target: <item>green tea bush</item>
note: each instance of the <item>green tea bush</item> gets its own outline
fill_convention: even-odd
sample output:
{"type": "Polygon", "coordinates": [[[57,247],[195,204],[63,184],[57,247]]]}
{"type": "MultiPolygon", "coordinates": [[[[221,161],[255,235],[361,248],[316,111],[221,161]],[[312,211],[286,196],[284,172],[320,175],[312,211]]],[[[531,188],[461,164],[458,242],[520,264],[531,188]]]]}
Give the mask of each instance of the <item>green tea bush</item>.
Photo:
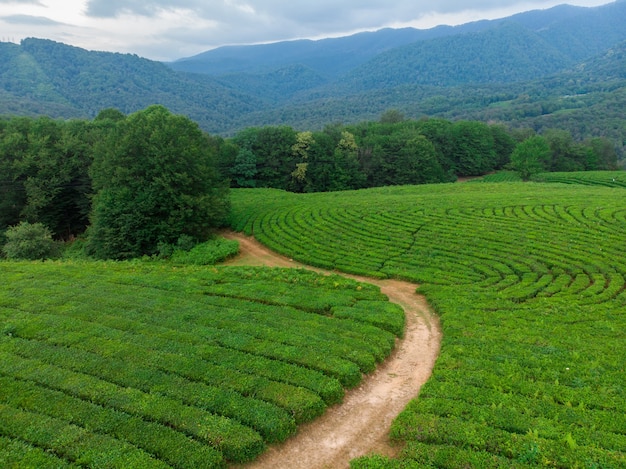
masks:
{"type": "Polygon", "coordinates": [[[5,233],[6,242],[2,248],[3,252],[8,259],[18,259],[33,260],[44,259],[54,257],[57,253],[56,245],[53,239],[50,230],[41,223],[36,223],[20,222],[20,224],[8,228],[5,233]]]}
{"type": "Polygon", "coordinates": [[[390,353],[396,336],[368,323],[327,315],[334,297],[358,311],[358,304],[386,303],[378,287],[335,276],[326,276],[307,270],[176,265],[169,261],[96,262],[85,260],[48,263],[4,262],[0,287],[0,347],[0,461],[38,461],[42,451],[54,454],[61,467],[74,464],[131,467],[177,467],[218,468],[255,459],[270,444],[283,441],[297,431],[297,425],[321,415],[328,406],[342,401],[346,387],[356,386],[363,378],[362,369],[370,370],[390,353]],[[50,431],[57,431],[64,442],[48,441],[50,431]],[[29,421],[31,426],[13,427],[11,423],[29,421]],[[296,293],[282,298],[292,287],[296,293]]]}
{"type": "Polygon", "coordinates": [[[36,447],[17,439],[2,437],[0,435],[0,467],[13,468],[19,468],[24,467],[43,469],[62,469],[72,467],[70,463],[52,454],[41,448],[36,447]]]}
{"type": "MultiPolygon", "coordinates": [[[[366,467],[494,467],[626,468],[624,374],[623,331],[626,326],[626,265],[623,254],[626,213],[625,172],[538,174],[542,182],[504,182],[505,174],[497,177],[498,182],[381,188],[345,193],[294,195],[261,190],[233,191],[232,226],[251,231],[258,240],[285,255],[315,265],[327,265],[343,271],[408,279],[418,284],[439,316],[443,331],[442,348],[430,380],[421,388],[419,397],[396,419],[390,434],[405,448],[396,459],[365,458],[353,463],[366,467]]],[[[336,316],[364,320],[385,328],[395,324],[381,311],[352,311],[352,306],[338,302],[331,312],[336,316]]]]}
{"type": "Polygon", "coordinates": [[[214,265],[236,255],[239,251],[239,245],[237,241],[220,238],[216,238],[196,245],[187,250],[177,246],[173,251],[170,258],[171,262],[178,264],[203,265],[214,265]]]}
{"type": "Polygon", "coordinates": [[[540,173],[533,176],[532,181],[549,183],[549,182],[569,184],[576,184],[594,186],[601,186],[621,188],[626,187],[626,171],[582,171],[578,172],[552,172],[540,173]]]}

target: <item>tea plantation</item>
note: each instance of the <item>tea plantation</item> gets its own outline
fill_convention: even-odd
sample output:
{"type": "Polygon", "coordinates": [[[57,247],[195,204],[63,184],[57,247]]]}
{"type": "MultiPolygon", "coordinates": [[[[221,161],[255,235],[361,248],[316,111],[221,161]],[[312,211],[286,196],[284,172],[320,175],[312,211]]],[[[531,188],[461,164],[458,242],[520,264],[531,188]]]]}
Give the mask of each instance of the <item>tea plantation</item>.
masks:
{"type": "Polygon", "coordinates": [[[390,437],[403,448],[397,459],[372,456],[354,460],[353,468],[403,468],[407,467],[476,468],[552,467],[565,468],[626,468],[626,190],[619,186],[566,184],[530,183],[519,182],[392,187],[351,192],[299,195],[264,189],[234,190],[232,227],[254,236],[269,247],[308,264],[376,277],[397,277],[417,282],[441,318],[443,330],[442,350],[431,379],[393,425],[390,437]]]}
{"type": "Polygon", "coordinates": [[[391,306],[379,288],[336,276],[325,276],[304,270],[189,266],[155,262],[2,262],[0,290],[0,467],[211,468],[253,460],[272,443],[281,442],[296,432],[297,425],[321,415],[326,407],[342,400],[345,388],[354,387],[388,355],[405,326],[402,308],[391,306]]]}

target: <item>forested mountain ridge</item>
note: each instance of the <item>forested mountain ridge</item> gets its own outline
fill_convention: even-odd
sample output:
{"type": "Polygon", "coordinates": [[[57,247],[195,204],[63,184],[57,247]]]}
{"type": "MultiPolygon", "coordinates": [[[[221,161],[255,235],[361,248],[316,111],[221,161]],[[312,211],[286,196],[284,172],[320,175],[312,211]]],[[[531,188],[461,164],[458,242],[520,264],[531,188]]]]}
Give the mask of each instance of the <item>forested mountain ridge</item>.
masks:
{"type": "Polygon", "coordinates": [[[377,89],[406,84],[413,84],[439,86],[453,86],[463,84],[490,83],[506,83],[530,80],[558,72],[574,64],[572,59],[550,44],[539,35],[513,22],[500,24],[494,28],[478,33],[469,33],[413,43],[380,55],[353,70],[341,79],[341,84],[353,90],[377,89]]]}
{"type": "Polygon", "coordinates": [[[496,121],[515,126],[527,126],[538,130],[554,122],[561,123],[576,136],[583,138],[604,133],[608,124],[610,136],[623,146],[623,125],[612,121],[621,118],[609,107],[621,106],[625,92],[624,57],[626,2],[622,0],[601,7],[585,8],[564,5],[547,10],[529,12],[494,21],[482,21],[454,27],[443,26],[429,30],[390,29],[333,39],[223,48],[169,65],[126,54],[92,52],[51,41],[29,38],[19,45],[0,42],[0,115],[47,115],[65,118],[93,118],[103,108],[114,107],[127,114],[160,103],[174,112],[190,116],[207,132],[228,135],[249,126],[288,125],[301,129],[318,128],[333,122],[351,123],[378,118],[386,109],[399,109],[406,117],[417,118],[425,116],[496,121]],[[212,75],[177,71],[170,68],[195,60],[198,66],[204,59],[222,62],[221,72],[212,75]],[[591,117],[596,120],[581,127],[581,119],[591,117]]]}
{"type": "Polygon", "coordinates": [[[156,103],[161,104],[178,113],[190,116],[204,128],[214,130],[235,118],[239,114],[256,109],[260,102],[250,95],[225,88],[213,79],[204,75],[175,72],[162,63],[127,54],[89,51],[49,40],[27,38],[18,45],[0,42],[0,60],[3,65],[0,69],[0,114],[11,115],[47,115],[64,118],[90,118],[96,116],[100,110],[112,107],[128,114],[156,103]]]}
{"type": "Polygon", "coordinates": [[[626,39],[623,24],[626,13],[626,3],[622,0],[599,7],[591,8],[561,5],[545,10],[534,10],[495,20],[483,20],[455,26],[439,26],[429,29],[402,28],[360,33],[344,37],[319,40],[301,40],[243,46],[226,46],[207,51],[194,56],[177,60],[168,65],[177,70],[204,73],[216,76],[241,72],[250,73],[263,73],[295,64],[301,64],[326,77],[336,77],[382,54],[407,45],[443,38],[487,31],[505,24],[515,24],[537,35],[574,62],[598,54],[619,41],[626,39]]]}

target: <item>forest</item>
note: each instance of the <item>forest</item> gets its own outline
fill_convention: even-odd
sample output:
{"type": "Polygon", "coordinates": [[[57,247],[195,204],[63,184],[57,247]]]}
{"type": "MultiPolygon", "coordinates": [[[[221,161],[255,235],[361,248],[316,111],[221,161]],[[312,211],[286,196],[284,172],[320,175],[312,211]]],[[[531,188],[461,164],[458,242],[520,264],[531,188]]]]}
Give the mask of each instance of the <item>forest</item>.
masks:
{"type": "Polygon", "coordinates": [[[229,139],[218,139],[217,158],[222,173],[231,180],[231,187],[268,187],[298,192],[315,192],[359,189],[379,186],[452,182],[461,177],[477,176],[505,168],[520,169],[521,161],[517,161],[518,167],[511,167],[511,158],[517,147],[531,137],[535,137],[548,149],[541,163],[533,172],[554,171],[581,171],[597,169],[616,169],[618,163],[616,150],[610,140],[600,137],[577,142],[567,130],[551,129],[539,135],[530,129],[518,130],[476,121],[451,121],[436,118],[415,120],[406,118],[395,109],[383,113],[378,121],[368,121],[353,125],[327,125],[323,130],[299,132],[287,126],[273,126],[245,129],[229,139]]]}
{"type": "Polygon", "coordinates": [[[21,117],[0,122],[0,231],[20,223],[39,224],[46,228],[54,239],[71,240],[89,230],[88,253],[97,258],[130,258],[154,254],[165,246],[175,244],[182,238],[197,242],[207,240],[212,229],[222,224],[228,212],[227,184],[218,173],[206,134],[186,117],[172,114],[163,106],[152,106],[127,116],[114,109],[103,110],[94,121],[75,120],[63,121],[43,117],[34,119],[21,117]]]}
{"type": "Polygon", "coordinates": [[[87,233],[91,253],[97,257],[127,258],[158,253],[182,239],[198,242],[210,237],[210,228],[220,226],[228,215],[227,188],[273,188],[296,192],[327,192],[386,186],[453,182],[459,178],[484,175],[502,169],[515,170],[525,179],[545,171],[583,171],[616,169],[619,161],[612,141],[599,137],[578,141],[566,130],[554,129],[538,134],[530,129],[518,130],[476,121],[450,121],[443,119],[408,119],[397,110],[388,110],[376,121],[366,121],[353,125],[328,124],[322,131],[298,131],[288,126],[249,127],[228,138],[210,135],[184,116],[175,115],[162,106],[152,106],[128,116],[116,109],[104,109],[94,120],[56,120],[46,117],[16,117],[0,121],[0,232],[21,222],[42,223],[56,240],[70,240],[87,233]]]}

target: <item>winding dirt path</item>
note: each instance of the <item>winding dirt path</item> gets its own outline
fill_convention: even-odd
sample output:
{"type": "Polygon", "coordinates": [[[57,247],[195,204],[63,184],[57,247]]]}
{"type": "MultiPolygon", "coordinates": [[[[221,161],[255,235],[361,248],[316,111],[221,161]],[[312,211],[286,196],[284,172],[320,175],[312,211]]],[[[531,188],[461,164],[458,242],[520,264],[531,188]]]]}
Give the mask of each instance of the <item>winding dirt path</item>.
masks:
{"type": "MultiPolygon", "coordinates": [[[[429,378],[440,348],[441,331],[438,319],[430,310],[423,296],[415,294],[416,284],[394,280],[380,280],[343,274],[357,280],[378,285],[391,301],[402,306],[406,312],[407,324],[404,338],[398,341],[393,353],[374,373],[365,377],[360,386],[347,392],[343,402],[328,409],[324,415],[310,423],[300,426],[297,434],[282,444],[273,446],[257,460],[245,466],[232,466],[237,468],[256,469],[331,469],[348,468],[350,460],[369,453],[375,453],[391,456],[396,455],[400,448],[392,447],[387,439],[391,422],[418,393],[423,383],[429,378]]],[[[222,236],[240,241],[240,254],[223,264],[303,268],[325,273],[329,271],[305,266],[271,251],[253,238],[232,232],[223,232],[222,236]]]]}

